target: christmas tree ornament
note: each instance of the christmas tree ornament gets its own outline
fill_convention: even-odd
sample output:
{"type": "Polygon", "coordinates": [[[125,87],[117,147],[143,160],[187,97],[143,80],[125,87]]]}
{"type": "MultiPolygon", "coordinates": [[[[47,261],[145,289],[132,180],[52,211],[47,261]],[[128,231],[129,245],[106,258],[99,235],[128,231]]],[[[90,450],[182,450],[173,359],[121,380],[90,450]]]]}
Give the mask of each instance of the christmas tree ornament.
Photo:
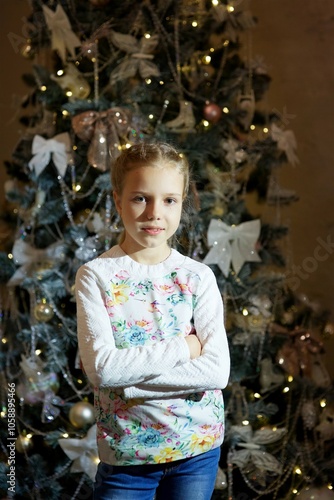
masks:
{"type": "Polygon", "coordinates": [[[71,159],[71,151],[72,151],[70,138],[69,134],[66,132],[57,135],[50,139],[45,139],[39,135],[35,135],[32,144],[32,151],[33,157],[28,164],[30,169],[35,171],[36,175],[39,176],[52,159],[57,171],[61,177],[64,177],[68,164],[71,159]]]}
{"type": "Polygon", "coordinates": [[[269,205],[285,205],[298,200],[299,199],[295,191],[284,188],[280,186],[272,174],[270,178],[267,192],[266,196],[266,200],[269,205]]]}
{"type": "Polygon", "coordinates": [[[300,162],[295,152],[297,148],[297,144],[295,136],[293,130],[284,130],[279,127],[273,122],[270,126],[270,135],[273,141],[277,142],[277,147],[280,151],[285,153],[286,156],[289,163],[294,166],[300,162]]]}
{"type": "Polygon", "coordinates": [[[269,427],[265,427],[255,431],[253,434],[253,428],[249,425],[240,426],[232,425],[229,431],[228,436],[229,440],[238,438],[237,446],[244,449],[240,450],[236,450],[232,452],[231,459],[232,463],[244,470],[250,465],[256,466],[259,470],[271,472],[277,475],[281,473],[283,469],[283,465],[271,454],[263,450],[265,445],[274,443],[281,439],[286,433],[286,428],[279,428],[272,429],[269,427]]]}
{"type": "Polygon", "coordinates": [[[213,124],[218,123],[221,118],[222,114],[222,110],[220,106],[215,103],[211,102],[207,102],[204,107],[203,110],[203,115],[206,120],[213,124]]]}
{"type": "Polygon", "coordinates": [[[301,411],[301,415],[306,429],[309,430],[315,429],[314,428],[317,422],[317,413],[315,405],[313,399],[309,399],[311,400],[305,400],[302,404],[301,411]]]}
{"type": "Polygon", "coordinates": [[[75,48],[80,47],[82,43],[75,33],[73,33],[70,22],[61,4],[57,3],[55,12],[45,5],[42,6],[46,23],[51,33],[51,42],[53,50],[57,51],[62,60],[66,62],[67,50],[74,59],[75,55],[75,48]]]}
{"type": "Polygon", "coordinates": [[[229,273],[231,263],[237,275],[246,261],[256,262],[260,262],[261,260],[255,249],[255,245],[260,235],[260,220],[258,219],[243,223],[238,226],[229,226],[220,220],[212,219],[210,222],[207,235],[208,245],[211,249],[202,262],[209,264],[217,264],[226,277],[229,273]]]}
{"type": "Polygon", "coordinates": [[[61,409],[60,407],[64,407],[65,402],[59,397],[50,389],[45,391],[43,399],[43,405],[42,409],[41,418],[42,423],[51,423],[59,416],[61,409]]]}
{"type": "Polygon", "coordinates": [[[97,235],[89,237],[82,240],[78,239],[76,241],[79,247],[75,250],[75,254],[76,258],[84,262],[91,260],[97,256],[100,252],[98,251],[102,250],[102,243],[99,239],[97,235]]]}
{"type": "Polygon", "coordinates": [[[130,129],[130,116],[128,111],[122,108],[112,108],[103,112],[92,111],[88,111],[72,117],[72,126],[75,133],[79,138],[86,141],[90,141],[87,158],[90,164],[95,168],[102,171],[109,171],[113,160],[120,154],[122,141],[127,141],[127,136],[130,129]]]}
{"type": "Polygon", "coordinates": [[[324,326],[324,327],[321,333],[322,337],[326,340],[332,339],[334,336],[334,324],[329,322],[324,326]]]}
{"type": "Polygon", "coordinates": [[[278,350],[276,358],[278,363],[284,370],[288,374],[293,376],[294,378],[300,375],[300,362],[298,353],[292,344],[287,342],[278,350]]]}
{"type": "Polygon", "coordinates": [[[46,300],[47,299],[43,299],[42,301],[37,303],[34,308],[34,315],[37,321],[42,322],[46,322],[50,321],[53,317],[54,316],[54,312],[51,306],[46,300]]]}
{"type": "Polygon", "coordinates": [[[228,415],[232,418],[234,423],[239,424],[248,419],[249,415],[249,410],[245,394],[245,387],[241,386],[239,382],[233,382],[231,386],[231,394],[226,410],[226,415],[228,415]]]}
{"type": "Polygon", "coordinates": [[[114,45],[127,54],[123,61],[118,65],[116,69],[111,72],[110,77],[110,84],[113,85],[117,82],[134,77],[137,73],[144,80],[150,77],[160,77],[160,69],[151,61],[154,57],[153,54],[159,42],[159,38],[158,35],[148,35],[144,36],[139,40],[134,36],[113,31],[111,31],[111,40],[114,45]]]}
{"type": "Polygon", "coordinates": [[[255,111],[255,98],[253,90],[250,90],[246,93],[239,93],[236,98],[236,103],[235,103],[237,111],[237,121],[244,131],[248,131],[253,120],[255,111]]]}
{"type": "Polygon", "coordinates": [[[22,354],[20,364],[20,366],[25,376],[26,384],[28,384],[24,390],[27,390],[35,392],[44,392],[51,389],[55,392],[59,389],[59,382],[56,373],[52,372],[44,372],[45,364],[37,355],[35,355],[28,357],[22,354]]]}
{"type": "Polygon", "coordinates": [[[310,369],[311,374],[311,378],[317,387],[324,388],[329,388],[332,383],[331,378],[327,369],[321,356],[317,351],[310,358],[310,362],[311,366],[310,369]]]}
{"type": "MultiPolygon", "coordinates": [[[[59,388],[59,382],[57,374],[54,372],[44,372],[40,371],[44,367],[40,364],[35,364],[32,370],[32,375],[29,379],[25,378],[21,379],[17,386],[17,395],[20,400],[25,403],[34,405],[43,402],[44,400],[45,393],[50,390],[55,394],[59,388]]],[[[26,373],[27,369],[23,372],[26,373]]]]}
{"type": "Polygon", "coordinates": [[[60,76],[51,75],[51,79],[57,83],[64,91],[67,96],[68,96],[70,101],[77,99],[85,99],[89,96],[91,89],[89,84],[82,74],[73,63],[69,63],[65,66],[64,70],[60,76]]]}
{"type": "Polygon", "coordinates": [[[227,487],[227,480],[225,472],[219,467],[218,466],[218,470],[215,483],[215,490],[225,490],[227,487]]]}
{"type": "Polygon", "coordinates": [[[232,138],[224,139],[220,142],[221,149],[225,152],[224,155],[226,160],[230,165],[233,170],[237,165],[241,164],[247,160],[247,154],[239,142],[232,138]]]}
{"type": "Polygon", "coordinates": [[[15,240],[12,250],[13,259],[16,266],[20,266],[11,277],[7,284],[7,286],[13,287],[18,285],[27,277],[37,270],[43,268],[48,269],[50,263],[54,264],[60,262],[64,259],[64,242],[60,241],[51,245],[45,249],[38,249],[34,247],[21,238],[15,240]]]}
{"type": "Polygon", "coordinates": [[[275,370],[272,360],[269,358],[263,358],[260,363],[261,368],[260,379],[261,388],[262,392],[266,392],[275,388],[279,386],[283,383],[285,378],[283,374],[275,370]]]}
{"type": "Polygon", "coordinates": [[[165,126],[173,132],[176,133],[190,132],[194,132],[194,128],[196,123],[192,107],[192,103],[188,101],[184,100],[179,100],[179,114],[175,119],[165,122],[165,126]]]}
{"type": "Polygon", "coordinates": [[[23,454],[27,453],[32,450],[33,444],[32,437],[30,434],[24,435],[26,434],[19,434],[16,439],[15,444],[16,449],[18,453],[23,454]]]}
{"type": "Polygon", "coordinates": [[[59,439],[58,442],[60,446],[66,454],[73,462],[71,468],[71,473],[84,472],[94,482],[99,461],[96,442],[96,425],[93,425],[88,431],[86,436],[82,438],[73,438],[59,439]]]}
{"type": "Polygon", "coordinates": [[[88,425],[93,423],[95,419],[94,414],[94,407],[90,403],[83,401],[74,404],[71,408],[69,414],[69,419],[72,425],[77,428],[82,428],[88,425]]]}
{"type": "Polygon", "coordinates": [[[334,404],[328,405],[324,408],[319,417],[319,422],[317,426],[316,426],[314,430],[318,439],[320,440],[321,447],[323,451],[326,443],[334,439],[334,404]]]}

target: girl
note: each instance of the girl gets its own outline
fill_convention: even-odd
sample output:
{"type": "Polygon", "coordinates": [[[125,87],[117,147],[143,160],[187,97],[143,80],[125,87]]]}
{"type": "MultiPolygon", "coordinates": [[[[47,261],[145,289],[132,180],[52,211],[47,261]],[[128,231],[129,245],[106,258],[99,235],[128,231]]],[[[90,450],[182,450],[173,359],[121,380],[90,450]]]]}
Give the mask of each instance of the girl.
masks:
{"type": "Polygon", "coordinates": [[[114,201],[124,226],[124,234],[121,242],[94,260],[82,266],[77,273],[76,284],[79,349],[84,370],[94,386],[98,449],[100,458],[94,490],[94,500],[209,500],[213,492],[224,431],[224,410],[222,392],[228,381],[230,364],[228,345],[223,322],[223,305],[213,272],[208,266],[184,256],[169,246],[168,241],[177,230],[189,183],[189,168],[185,157],[168,144],[153,144],[142,143],[133,146],[122,153],[113,166],[112,179],[114,201]]]}

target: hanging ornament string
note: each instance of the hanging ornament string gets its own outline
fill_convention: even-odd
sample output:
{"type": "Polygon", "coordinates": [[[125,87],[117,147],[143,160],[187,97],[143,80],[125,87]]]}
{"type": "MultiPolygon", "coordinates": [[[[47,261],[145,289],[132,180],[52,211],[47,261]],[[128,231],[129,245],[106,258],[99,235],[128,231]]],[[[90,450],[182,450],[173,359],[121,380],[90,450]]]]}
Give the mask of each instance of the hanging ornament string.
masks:
{"type": "Polygon", "coordinates": [[[57,178],[61,188],[61,193],[66,214],[73,228],[75,225],[72,212],[65,192],[67,187],[61,176],[59,175],[57,178]]]}
{"type": "Polygon", "coordinates": [[[218,86],[221,79],[222,78],[223,70],[225,66],[227,59],[228,49],[227,51],[228,44],[229,43],[227,43],[224,49],[222,57],[220,63],[217,73],[215,81],[213,87],[213,93],[212,97],[213,99],[217,96],[218,92],[218,86]]]}
{"type": "Polygon", "coordinates": [[[149,0],[147,0],[146,5],[151,14],[153,23],[154,24],[157,31],[158,32],[160,32],[161,36],[161,42],[163,46],[166,53],[167,59],[168,64],[173,77],[176,82],[178,82],[178,76],[171,58],[166,40],[168,40],[169,37],[165,29],[161,23],[159,19],[151,5],[149,0]]]}
{"type": "Polygon", "coordinates": [[[98,56],[98,40],[94,40],[94,53],[92,59],[92,60],[94,67],[94,100],[96,105],[98,104],[99,98],[99,77],[98,56]]]}
{"type": "Polygon", "coordinates": [[[176,70],[177,78],[176,82],[178,87],[179,93],[179,99],[183,99],[184,97],[182,89],[181,70],[180,50],[179,31],[179,20],[178,15],[175,19],[174,23],[174,27],[175,49],[175,54],[176,70]]]}
{"type": "Polygon", "coordinates": [[[92,208],[84,221],[83,220],[82,226],[85,227],[89,221],[93,216],[96,211],[96,210],[104,196],[108,191],[106,190],[101,190],[98,194],[95,202],[93,207],[92,208]]]}

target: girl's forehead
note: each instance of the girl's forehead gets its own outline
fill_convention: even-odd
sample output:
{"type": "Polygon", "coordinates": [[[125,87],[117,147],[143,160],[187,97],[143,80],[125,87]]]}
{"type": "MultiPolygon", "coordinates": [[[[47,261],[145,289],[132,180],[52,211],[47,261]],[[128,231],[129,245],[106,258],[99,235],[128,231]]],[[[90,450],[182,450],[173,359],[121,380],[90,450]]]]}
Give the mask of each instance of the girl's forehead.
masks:
{"type": "Polygon", "coordinates": [[[163,168],[151,167],[153,166],[141,166],[131,170],[126,174],[124,187],[128,186],[131,188],[145,186],[151,186],[155,188],[159,187],[159,188],[163,189],[168,186],[176,186],[182,192],[184,185],[184,175],[174,166],[167,166],[163,168]]]}

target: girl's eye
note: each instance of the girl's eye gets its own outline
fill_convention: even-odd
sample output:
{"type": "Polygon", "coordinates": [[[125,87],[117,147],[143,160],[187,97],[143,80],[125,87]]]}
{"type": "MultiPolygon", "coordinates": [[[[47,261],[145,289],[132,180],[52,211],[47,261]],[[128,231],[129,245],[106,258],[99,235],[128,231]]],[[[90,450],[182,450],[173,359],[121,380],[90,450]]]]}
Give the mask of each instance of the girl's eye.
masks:
{"type": "Polygon", "coordinates": [[[146,200],[147,199],[143,196],[139,195],[135,197],[134,200],[136,202],[145,202],[146,200]]]}
{"type": "Polygon", "coordinates": [[[176,200],[172,198],[167,198],[166,201],[167,204],[175,204],[176,202],[176,200]]]}

